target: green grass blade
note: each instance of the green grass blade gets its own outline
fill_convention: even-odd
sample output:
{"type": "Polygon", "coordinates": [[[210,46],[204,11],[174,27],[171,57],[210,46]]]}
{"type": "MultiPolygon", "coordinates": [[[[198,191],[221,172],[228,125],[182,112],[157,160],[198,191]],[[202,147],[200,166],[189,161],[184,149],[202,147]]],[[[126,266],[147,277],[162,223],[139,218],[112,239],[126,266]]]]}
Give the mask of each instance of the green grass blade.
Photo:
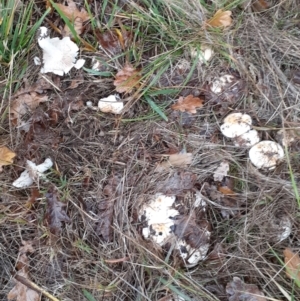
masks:
{"type": "Polygon", "coordinates": [[[144,96],[146,100],[150,106],[163,120],[168,121],[168,119],[166,115],[164,113],[155,103],[148,95],[144,95],[144,96]]]}
{"type": "Polygon", "coordinates": [[[85,297],[88,301],[97,301],[93,296],[91,293],[84,289],[83,288],[83,293],[85,297]]]}

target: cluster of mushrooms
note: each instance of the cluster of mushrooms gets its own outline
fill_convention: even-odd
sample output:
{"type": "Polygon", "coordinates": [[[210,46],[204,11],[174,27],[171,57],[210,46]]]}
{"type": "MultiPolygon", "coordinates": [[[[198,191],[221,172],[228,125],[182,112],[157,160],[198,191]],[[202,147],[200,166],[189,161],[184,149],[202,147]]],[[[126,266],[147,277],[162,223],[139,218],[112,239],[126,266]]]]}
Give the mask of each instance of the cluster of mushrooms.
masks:
{"type": "Polygon", "coordinates": [[[279,162],[284,158],[284,151],[281,145],[273,141],[267,140],[261,141],[258,132],[254,129],[252,129],[252,118],[248,114],[238,113],[232,113],[227,116],[224,120],[220,128],[222,133],[225,137],[233,139],[234,146],[245,147],[250,148],[249,153],[249,158],[253,165],[260,169],[265,169],[270,170],[274,169],[279,162]]]}

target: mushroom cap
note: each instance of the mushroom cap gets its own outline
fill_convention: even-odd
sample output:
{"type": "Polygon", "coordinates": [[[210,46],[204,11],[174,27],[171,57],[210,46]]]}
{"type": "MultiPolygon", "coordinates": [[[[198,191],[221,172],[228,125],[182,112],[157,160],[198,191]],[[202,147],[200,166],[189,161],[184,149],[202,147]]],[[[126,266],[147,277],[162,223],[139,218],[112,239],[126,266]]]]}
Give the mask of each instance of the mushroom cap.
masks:
{"type": "Polygon", "coordinates": [[[214,80],[211,85],[210,88],[211,91],[216,94],[222,93],[223,89],[235,79],[235,77],[231,75],[227,74],[226,74],[214,80]]]}
{"type": "Polygon", "coordinates": [[[256,144],[261,140],[257,131],[253,129],[239,136],[234,139],[234,145],[240,147],[250,147],[256,144]]]}
{"type": "Polygon", "coordinates": [[[38,42],[39,46],[43,49],[43,66],[41,70],[41,73],[51,72],[58,75],[62,76],[70,71],[74,66],[78,69],[82,67],[85,61],[86,60],[78,60],[76,63],[76,58],[78,54],[79,48],[69,37],[65,37],[62,39],[57,38],[59,37],[51,38],[48,35],[48,29],[45,27],[40,27],[40,33],[38,38],[38,42]]]}
{"type": "Polygon", "coordinates": [[[124,106],[123,102],[118,100],[117,97],[117,95],[111,95],[107,97],[100,99],[98,103],[98,106],[101,111],[107,113],[121,114],[122,110],[124,106]]]}
{"type": "Polygon", "coordinates": [[[249,151],[249,157],[253,165],[260,169],[262,168],[273,169],[274,169],[279,162],[284,158],[284,151],[280,144],[277,143],[273,141],[266,140],[258,143],[252,147],[249,151]]]}
{"type": "Polygon", "coordinates": [[[213,57],[214,53],[213,49],[208,46],[202,44],[201,49],[199,52],[196,48],[192,48],[190,52],[191,57],[194,58],[198,57],[198,58],[201,63],[207,62],[213,57]]]}
{"type": "Polygon", "coordinates": [[[144,238],[153,240],[156,243],[162,246],[166,243],[169,237],[173,235],[174,226],[174,222],[173,218],[179,214],[178,210],[171,208],[176,198],[175,196],[168,196],[158,193],[154,197],[152,201],[142,207],[139,214],[139,220],[147,222],[147,226],[142,229],[142,233],[144,238]]]}
{"type": "Polygon", "coordinates": [[[231,113],[233,114],[229,114],[224,120],[223,123],[220,128],[222,133],[225,137],[232,138],[238,137],[247,132],[250,131],[252,122],[252,118],[247,114],[239,113],[231,113]]]}

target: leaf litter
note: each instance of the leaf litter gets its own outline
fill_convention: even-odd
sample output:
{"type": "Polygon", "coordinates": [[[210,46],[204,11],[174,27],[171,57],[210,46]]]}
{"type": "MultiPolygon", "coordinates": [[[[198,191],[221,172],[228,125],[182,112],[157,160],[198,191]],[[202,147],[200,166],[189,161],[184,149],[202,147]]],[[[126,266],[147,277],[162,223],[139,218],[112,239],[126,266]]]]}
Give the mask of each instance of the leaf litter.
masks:
{"type": "Polygon", "coordinates": [[[13,164],[13,159],[15,158],[16,154],[7,147],[6,146],[2,146],[1,148],[0,146],[0,172],[4,171],[2,167],[5,166],[13,164]]]}
{"type": "Polygon", "coordinates": [[[171,106],[172,109],[174,110],[178,110],[182,112],[186,112],[185,111],[193,114],[197,113],[197,110],[195,109],[202,108],[203,106],[203,104],[204,100],[198,97],[194,97],[193,95],[188,95],[188,96],[179,98],[177,103],[171,106]]]}
{"type": "MultiPolygon", "coordinates": [[[[25,301],[38,301],[41,299],[40,294],[35,291],[19,281],[15,280],[16,284],[8,294],[7,296],[8,300],[25,301]]],[[[26,278],[24,279],[29,279],[29,260],[27,256],[27,253],[32,253],[35,251],[32,245],[32,242],[28,241],[22,241],[23,247],[22,245],[19,249],[19,253],[18,260],[16,264],[17,271],[17,275],[26,278]]]]}
{"type": "MultiPolygon", "coordinates": [[[[248,187],[240,194],[234,192],[234,187],[228,183],[229,176],[226,174],[225,167],[218,175],[212,174],[209,159],[207,163],[203,163],[208,158],[215,155],[219,161],[221,152],[217,156],[214,148],[218,144],[218,147],[222,147],[222,152],[227,151],[227,156],[234,156],[234,160],[239,160],[235,170],[236,174],[232,175],[238,179],[241,175],[240,165],[242,163],[244,168],[245,161],[244,153],[241,150],[236,149],[229,153],[227,146],[220,141],[217,134],[214,134],[214,137],[208,136],[204,137],[207,144],[200,148],[189,146],[194,157],[195,156],[195,166],[190,166],[191,162],[176,158],[176,154],[169,155],[169,161],[173,160],[172,167],[168,161],[170,168],[163,169],[159,175],[156,172],[155,176],[158,180],[154,184],[152,178],[144,177],[154,165],[148,157],[144,161],[136,155],[132,149],[128,150],[127,146],[135,146],[138,153],[140,153],[141,146],[145,152],[151,153],[150,149],[158,147],[158,143],[156,144],[145,134],[146,129],[139,128],[139,134],[135,133],[129,126],[122,127],[122,120],[114,117],[101,115],[101,122],[94,121],[99,117],[94,115],[95,112],[88,111],[88,117],[82,118],[82,102],[78,101],[78,106],[75,105],[73,108],[69,102],[64,99],[71,96],[66,94],[60,94],[60,100],[54,99],[55,105],[61,101],[61,104],[55,108],[52,103],[50,105],[47,99],[43,105],[39,103],[36,108],[27,107],[24,115],[20,116],[22,118],[33,113],[34,116],[29,119],[29,131],[24,130],[24,127],[19,127],[22,137],[25,136],[28,144],[35,144],[34,147],[30,147],[30,151],[25,156],[34,162],[42,162],[41,158],[47,158],[48,153],[55,154],[55,162],[58,164],[54,177],[65,172],[68,178],[68,189],[70,188],[71,193],[82,194],[82,199],[86,199],[86,193],[93,193],[95,186],[101,185],[100,182],[107,181],[107,172],[111,172],[115,165],[121,169],[122,167],[119,166],[115,158],[117,158],[129,168],[125,170],[138,174],[142,182],[137,187],[130,187],[132,189],[128,198],[129,207],[124,207],[124,212],[129,213],[137,190],[142,191],[145,194],[149,193],[147,185],[157,185],[156,188],[169,194],[186,195],[188,191],[194,191],[196,186],[199,189],[201,188],[201,194],[203,194],[203,199],[207,200],[209,206],[206,208],[210,216],[210,222],[214,224],[213,240],[222,239],[223,237],[216,237],[223,229],[223,226],[228,224],[230,228],[234,227],[234,231],[239,231],[238,225],[239,211],[247,216],[248,212],[242,208],[246,193],[249,201],[246,206],[249,207],[249,213],[252,208],[254,202],[250,202],[256,197],[260,187],[255,187],[256,180],[251,179],[251,173],[246,186],[249,185],[250,188],[247,190],[248,187]],[[82,166],[93,165],[86,168],[91,168],[91,174],[88,179],[91,179],[89,186],[85,187],[86,191],[83,192],[79,189],[72,189],[75,181],[76,185],[82,182],[80,178],[78,182],[78,174],[82,172],[82,166]],[[55,144],[50,142],[47,137],[55,129],[59,137],[63,137],[62,143],[55,144]],[[34,111],[39,108],[41,113],[45,108],[48,108],[44,113],[45,117],[37,121],[37,115],[34,111]],[[69,160],[73,160],[72,167],[65,163],[66,161],[60,160],[65,155],[69,160]],[[217,212],[219,210],[224,219],[224,216],[228,219],[224,222],[217,212]],[[88,148],[92,148],[94,156],[92,160],[88,148]],[[75,117],[71,114],[73,109],[78,111],[75,117]],[[63,103],[68,103],[68,108],[66,110],[63,103]],[[114,139],[110,139],[110,135],[114,136],[114,139]],[[138,144],[131,144],[138,140],[138,144]],[[59,171],[58,166],[64,171],[59,171]],[[78,123],[82,123],[82,126],[78,126],[78,123]],[[84,158],[80,152],[84,152],[84,158]],[[182,171],[182,169],[188,169],[188,171],[182,171]],[[100,171],[100,178],[97,173],[100,171]],[[125,155],[126,151],[130,153],[125,155]],[[85,146],[80,149],[83,144],[85,146]],[[105,174],[101,174],[103,170],[105,174]],[[51,111],[48,106],[51,106],[51,111]],[[59,112],[61,109],[63,112],[59,112]],[[49,117],[46,116],[49,113],[49,117]],[[78,121],[75,119],[78,117],[78,121]]],[[[225,114],[225,117],[228,113],[235,109],[237,102],[246,93],[241,86],[238,89],[234,89],[237,85],[235,80],[230,77],[219,79],[219,83],[213,81],[210,89],[198,78],[196,93],[194,91],[182,95],[203,95],[201,94],[205,90],[206,94],[205,107],[203,107],[203,115],[201,110],[201,116],[193,116],[194,124],[184,128],[181,124],[177,124],[182,132],[180,132],[180,139],[186,139],[190,134],[197,136],[197,139],[203,139],[196,133],[199,125],[208,124],[209,131],[214,132],[214,125],[210,124],[211,120],[216,118],[218,124],[220,115],[218,113],[225,114]],[[217,85],[225,82],[225,88],[217,85]],[[214,111],[206,111],[206,107],[214,111]],[[218,106],[222,108],[219,110],[218,106]]],[[[99,221],[103,223],[98,223],[98,239],[99,235],[103,240],[114,242],[114,248],[118,241],[114,241],[114,238],[118,239],[118,233],[111,232],[117,202],[115,200],[117,198],[116,190],[120,183],[117,185],[110,183],[103,189],[101,197],[97,198],[98,213],[96,209],[96,213],[99,217],[99,221]]],[[[126,48],[123,30],[107,30],[113,32],[114,37],[109,42],[110,36],[108,35],[108,43],[112,44],[110,49],[102,43],[101,47],[108,52],[123,54],[122,51],[126,48]]],[[[228,18],[228,12],[218,11],[213,18],[206,22],[211,24],[206,26],[206,29],[210,27],[221,28],[229,27],[232,24],[231,13],[228,18]]],[[[119,76],[119,82],[117,82],[117,74],[115,78],[116,91],[119,88],[122,92],[119,93],[131,93],[134,89],[141,87],[140,84],[130,83],[130,76],[126,79],[124,76],[125,72],[119,76]]],[[[88,100],[93,103],[108,96],[112,91],[110,86],[109,89],[104,91],[101,90],[103,84],[105,86],[103,78],[94,78],[102,84],[98,84],[99,93],[97,93],[97,98],[92,97],[88,99],[89,95],[85,96],[84,101],[88,100]]],[[[213,61],[214,66],[209,66],[207,62],[201,66],[201,71],[204,78],[211,70],[210,69],[215,69],[217,72],[221,67],[225,69],[229,68],[226,63],[225,66],[217,66],[217,59],[220,59],[218,54],[217,59],[213,61]]],[[[194,223],[198,223],[199,216],[192,215],[190,220],[195,227],[188,227],[189,230],[184,236],[186,240],[191,233],[194,234],[190,236],[196,238],[200,235],[194,228],[196,228],[194,223]]],[[[242,284],[237,281],[235,284],[231,283],[231,290],[228,298],[234,298],[232,300],[241,297],[235,288],[239,287],[246,288],[243,281],[242,284]]],[[[144,110],[144,104],[139,104],[132,107],[132,110],[126,112],[130,118],[135,118],[138,111],[144,110]]],[[[200,106],[193,108],[190,106],[179,109],[179,112],[184,112],[187,115],[195,114],[200,106]]],[[[263,124],[265,121],[260,114],[262,113],[254,107],[246,108],[249,111],[258,112],[258,116],[256,116],[256,123],[263,124]]],[[[266,188],[266,190],[260,190],[259,208],[262,208],[261,203],[265,203],[264,194],[273,190],[266,188]]],[[[235,265],[228,267],[225,262],[223,267],[220,267],[221,273],[228,269],[230,273],[234,274],[238,272],[234,270],[235,265]]],[[[241,251],[243,252],[243,246],[241,245],[241,249],[233,251],[233,258],[243,258],[244,254],[239,253],[241,251]]],[[[170,122],[159,124],[167,128],[171,137],[173,129],[173,123],[170,122]]],[[[251,104],[251,97],[254,95],[254,100],[260,104],[256,97],[256,91],[251,91],[249,99],[247,94],[247,104],[251,104]]],[[[139,253],[128,243],[127,238],[122,238],[131,253],[131,248],[134,250],[132,254],[139,253]]],[[[176,222],[178,227],[177,231],[184,228],[184,224],[186,221],[182,218],[183,224],[180,224],[181,220],[176,222]]],[[[68,220],[63,213],[59,223],[62,230],[62,223],[68,220]]],[[[206,277],[205,273],[211,273],[211,271],[204,266],[202,267],[203,277],[206,277]]],[[[24,152],[27,152],[27,148],[23,151],[23,156],[19,156],[20,150],[16,151],[18,153],[18,160],[25,160],[24,152]]],[[[223,243],[228,247],[230,245],[232,250],[237,246],[230,241],[227,246],[227,241],[223,243]]],[[[126,258],[121,252],[111,258],[126,258]]],[[[57,198],[60,209],[66,211],[62,202],[57,198]]],[[[89,243],[93,241],[91,233],[86,232],[89,243]]],[[[159,96],[155,98],[155,104],[165,99],[159,96]]],[[[270,175],[271,182],[275,177],[280,175],[274,171],[274,174],[270,175]]],[[[212,281],[211,274],[205,279],[208,283],[212,281]]],[[[222,31],[223,37],[220,38],[228,38],[227,34],[228,32],[222,31]]],[[[33,203],[36,198],[39,198],[37,193],[32,195],[33,203]]],[[[186,253],[182,242],[181,254],[186,253]]],[[[248,48],[253,50],[260,47],[254,43],[253,48],[248,48]]],[[[161,297],[149,295],[149,298],[156,299],[161,297]]],[[[44,92],[33,91],[39,95],[44,95],[44,92]]],[[[220,33],[221,31],[212,30],[209,33],[220,33]]],[[[112,249],[109,244],[105,245],[110,252],[112,249]]],[[[141,263],[137,257],[132,260],[137,260],[137,266],[141,263]]],[[[211,51],[203,54],[209,58],[211,51]]],[[[54,93],[49,95],[49,99],[53,100],[54,93]]],[[[225,54],[231,59],[232,52],[225,54]]],[[[143,63],[150,58],[142,57],[143,63]]],[[[123,18],[123,14],[119,13],[117,18],[123,18]]],[[[264,289],[268,290],[270,284],[264,286],[264,289]]],[[[256,58],[256,50],[253,51],[253,57],[256,58]]],[[[270,132],[261,135],[266,138],[270,132]]],[[[181,70],[183,78],[186,71],[181,70]]],[[[241,73],[242,78],[246,78],[245,74],[241,73]]],[[[126,230],[133,225],[126,225],[126,230]]],[[[165,153],[162,151],[155,151],[155,153],[165,153]]],[[[126,22],[126,28],[129,28],[129,23],[126,22]]],[[[276,105],[276,97],[272,98],[276,105]]],[[[175,144],[173,136],[170,140],[175,144]]],[[[152,260],[152,256],[144,256],[152,260]]],[[[68,253],[69,251],[67,247],[64,252],[68,253]]],[[[274,138],[273,133],[270,133],[271,138],[274,138]]],[[[130,279],[130,269],[127,269],[130,279]]],[[[103,271],[103,277],[108,275],[103,271]]],[[[55,77],[52,78],[54,83],[56,83],[55,77]]],[[[100,253],[104,249],[100,246],[100,253]]],[[[153,276],[150,272],[149,280],[153,276]]],[[[83,23],[80,24],[82,30],[83,29],[83,23]]],[[[197,213],[199,208],[194,208],[197,213]]],[[[245,270],[249,265],[245,264],[245,270]]],[[[223,283],[223,289],[227,283],[223,283]]],[[[228,237],[235,239],[229,234],[228,237]]],[[[160,256],[159,252],[154,255],[160,256]]],[[[248,50],[245,46],[244,52],[248,50]]],[[[239,83],[242,81],[237,77],[239,83]]],[[[234,44],[233,51],[236,51],[234,44]]],[[[74,268],[70,265],[70,270],[74,268]]],[[[102,274],[97,272],[97,276],[102,274]]],[[[67,209],[71,212],[72,208],[67,209]]],[[[151,262],[152,267],[155,263],[151,262]]],[[[86,5],[90,3],[87,0],[86,5]]],[[[124,262],[124,268],[127,263],[124,262]]],[[[122,290],[127,291],[125,287],[122,290]]],[[[248,57],[247,60],[252,61],[248,57]]],[[[232,63],[232,67],[236,62],[232,63]]],[[[135,76],[133,71],[133,79],[135,76]]],[[[28,92],[30,96],[32,92],[28,92]]],[[[179,135],[179,131],[175,133],[179,135]]],[[[271,202],[276,203],[277,200],[271,202]]],[[[38,203],[34,207],[38,207],[38,203]]],[[[170,261],[170,265],[174,264],[170,261]]],[[[248,278],[244,278],[249,282],[248,278]]],[[[72,20],[77,18],[72,17],[72,20]]],[[[226,74],[231,74],[226,71],[226,74]]],[[[126,232],[129,235],[130,231],[126,232]]],[[[228,253],[229,257],[232,254],[228,253]]],[[[207,81],[209,86],[209,79],[207,81]]],[[[60,232],[62,236],[64,233],[60,232]]],[[[254,236],[249,237],[253,239],[254,236]]],[[[250,292],[253,290],[248,289],[250,292]]],[[[74,21],[76,31],[76,25],[74,21]]],[[[287,97],[287,101],[290,99],[287,97]]],[[[202,143],[202,141],[196,143],[202,143]]],[[[73,254],[79,251],[77,250],[73,254]]],[[[145,257],[141,254],[141,257],[145,257]]]]}
{"type": "Polygon", "coordinates": [[[61,202],[59,196],[59,192],[53,187],[51,187],[46,194],[47,205],[46,220],[48,226],[51,233],[55,235],[55,236],[59,236],[62,230],[62,222],[67,222],[67,223],[71,221],[67,214],[66,209],[65,211],[66,204],[61,202]]]}

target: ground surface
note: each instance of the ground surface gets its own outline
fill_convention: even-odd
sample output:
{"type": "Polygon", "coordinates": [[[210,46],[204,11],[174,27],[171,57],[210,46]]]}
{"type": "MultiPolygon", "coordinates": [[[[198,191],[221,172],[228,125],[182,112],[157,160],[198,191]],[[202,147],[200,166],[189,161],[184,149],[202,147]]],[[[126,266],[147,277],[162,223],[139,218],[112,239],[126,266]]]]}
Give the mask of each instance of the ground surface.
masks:
{"type": "MultiPolygon", "coordinates": [[[[300,292],[295,282],[285,275],[283,251],[288,248],[295,252],[299,251],[299,209],[297,195],[300,177],[299,170],[300,124],[299,118],[300,68],[300,13],[298,0],[257,2],[237,1],[140,1],[75,1],[79,8],[86,7],[92,18],[85,23],[80,42],[80,57],[86,59],[85,69],[73,70],[63,77],[49,73],[40,75],[40,67],[33,64],[33,56],[43,57],[34,35],[30,45],[2,64],[0,72],[3,96],[1,106],[1,146],[6,146],[16,153],[13,164],[4,167],[0,177],[1,184],[0,209],[0,300],[7,300],[7,295],[14,286],[12,274],[25,266],[29,279],[60,300],[260,300],[266,300],[251,295],[262,291],[268,300],[300,300],[300,292]],[[204,224],[211,233],[208,257],[191,269],[169,245],[162,248],[142,236],[143,223],[138,217],[140,208],[157,193],[176,196],[180,213],[190,215],[197,228],[204,224]],[[294,138],[285,148],[285,158],[271,171],[256,169],[249,160],[248,148],[236,146],[220,133],[220,125],[230,112],[249,113],[261,138],[282,143],[282,135],[294,138]],[[86,106],[88,100],[96,107],[99,99],[115,93],[114,78],[127,61],[143,76],[130,93],[119,93],[125,107],[121,114],[104,113],[86,106]],[[16,188],[12,184],[24,170],[27,159],[39,164],[49,157],[55,164],[46,172],[48,180],[37,178],[29,188],[16,188]],[[14,101],[32,93],[38,98],[47,96],[47,101],[41,102],[33,108],[29,106],[18,120],[11,110],[14,101]],[[177,111],[170,107],[180,98],[191,94],[204,100],[203,106],[194,113],[177,111]],[[232,11],[232,24],[224,28],[211,28],[203,24],[219,9],[232,11]],[[215,79],[228,73],[235,78],[221,93],[213,94],[210,88],[215,79]],[[192,153],[191,164],[180,163],[174,167],[162,164],[171,154],[192,153]],[[192,49],[200,51],[201,44],[214,50],[213,58],[205,64],[191,54],[192,49]],[[228,175],[219,181],[213,177],[221,162],[229,162],[228,175]],[[199,190],[207,203],[205,214],[201,208],[194,208],[193,199],[199,190]],[[94,57],[101,63],[97,73],[91,72],[94,57]],[[283,240],[279,238],[285,230],[284,220],[292,230],[283,240]],[[32,251],[21,249],[23,240],[31,243],[32,251]],[[105,40],[104,34],[111,31],[115,40],[105,40]],[[246,291],[244,299],[239,299],[239,290],[246,291]],[[242,283],[257,285],[253,291],[242,283]]],[[[51,37],[62,37],[57,31],[63,29],[65,23],[55,9],[41,23],[49,28],[51,37]]],[[[35,1],[28,30],[43,16],[46,1],[35,1]]],[[[22,4],[15,13],[14,26],[23,10],[22,4]]],[[[3,1],[3,8],[10,1],[3,1]]],[[[29,301],[28,297],[17,300],[29,301]]],[[[43,295],[42,300],[51,300],[43,295]]]]}

